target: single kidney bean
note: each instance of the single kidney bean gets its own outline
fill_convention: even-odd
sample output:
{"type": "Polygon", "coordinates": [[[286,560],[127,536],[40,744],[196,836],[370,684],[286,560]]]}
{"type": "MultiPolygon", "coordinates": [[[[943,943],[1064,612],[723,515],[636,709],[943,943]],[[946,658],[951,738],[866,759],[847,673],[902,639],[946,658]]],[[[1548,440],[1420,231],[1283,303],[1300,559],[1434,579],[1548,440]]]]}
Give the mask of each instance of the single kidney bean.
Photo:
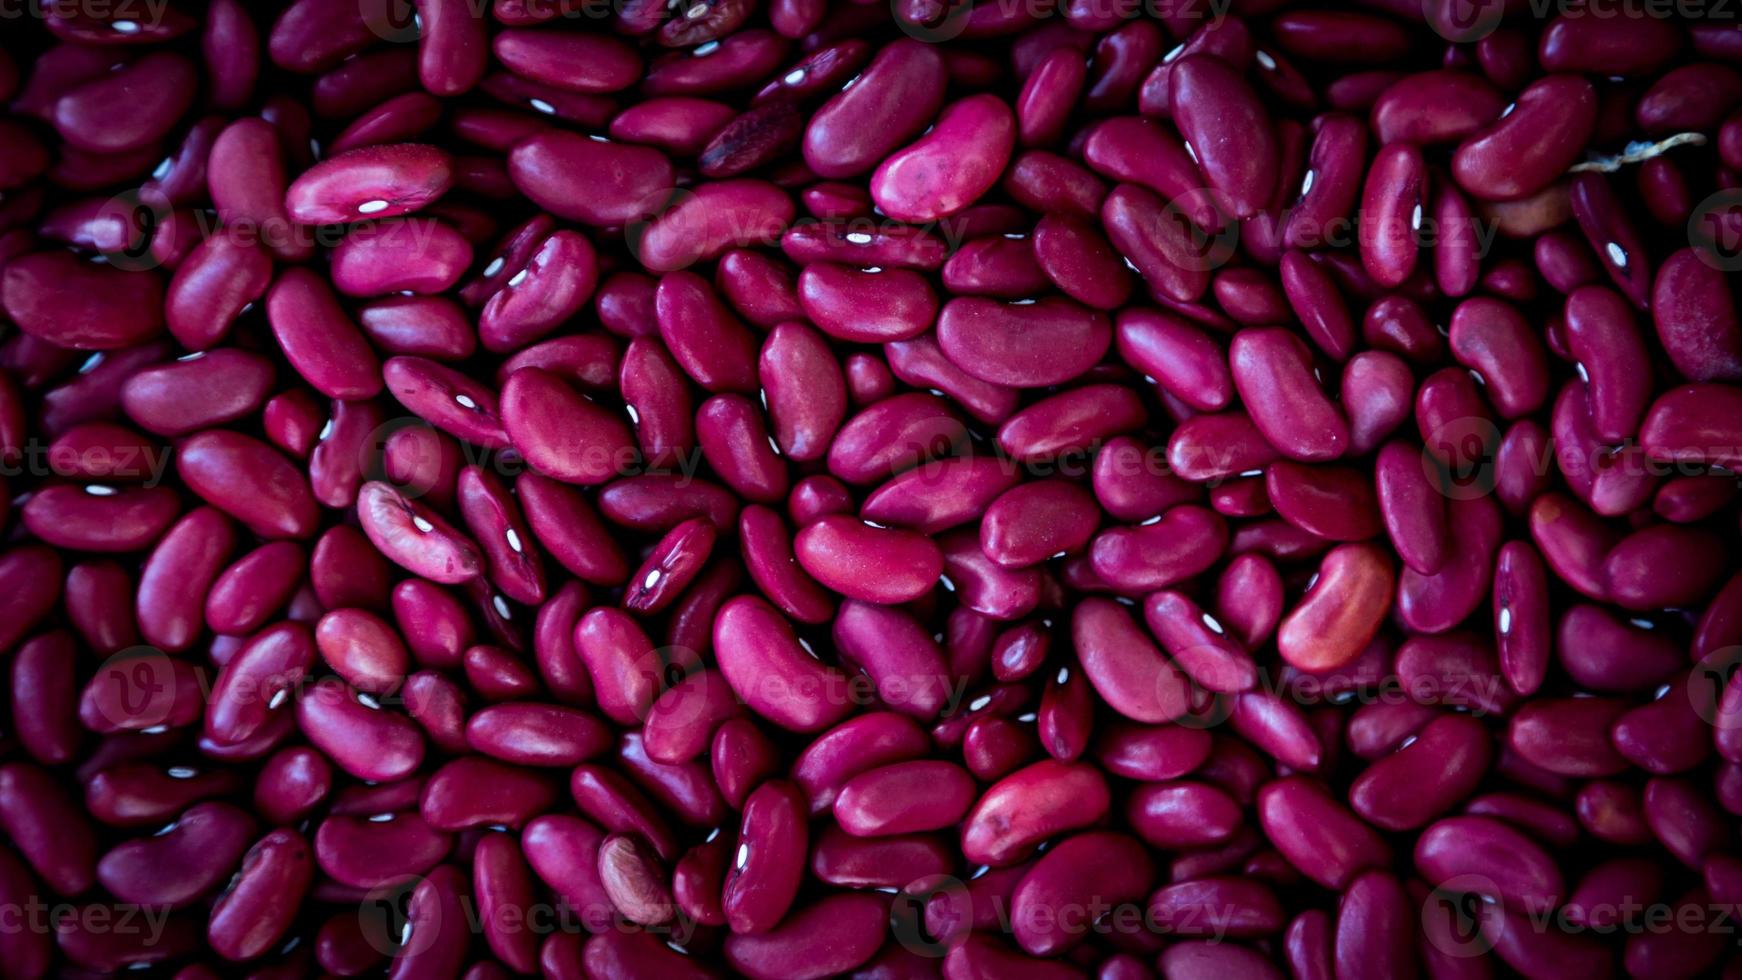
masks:
{"type": "Polygon", "coordinates": [[[795,896],[803,876],[808,838],[803,795],[795,784],[782,780],[773,780],[762,785],[746,800],[739,835],[738,853],[726,876],[722,904],[730,929],[739,935],[767,932],[785,915],[795,896]]]}
{"type": "Polygon", "coordinates": [[[12,762],[0,768],[0,825],[35,873],[57,894],[70,897],[85,891],[93,882],[97,860],[95,838],[90,823],[48,771],[28,762],[12,762]]]}
{"type": "Polygon", "coordinates": [[[1390,864],[1390,846],[1311,779],[1300,776],[1291,776],[1264,785],[1258,796],[1258,816],[1263,833],[1291,864],[1308,877],[1326,887],[1342,889],[1361,871],[1390,864]]]}
{"type": "Polygon", "coordinates": [[[1170,113],[1208,179],[1233,217],[1245,218],[1255,214],[1276,183],[1276,150],[1269,118],[1250,86],[1226,62],[1206,54],[1184,56],[1172,64],[1168,79],[1170,113]]]}
{"type": "Polygon", "coordinates": [[[1316,385],[1303,343],[1280,328],[1248,328],[1235,335],[1229,354],[1235,386],[1264,437],[1278,451],[1291,458],[1311,462],[1338,458],[1344,451],[1349,439],[1347,421],[1316,385]]]}
{"type": "Polygon", "coordinates": [[[1650,302],[1657,337],[1677,370],[1691,381],[1701,382],[1742,380],[1742,326],[1738,322],[1734,298],[1720,271],[1713,268],[1693,249],[1682,249],[1665,258],[1657,271],[1650,302]]]}
{"type": "Polygon", "coordinates": [[[943,559],[937,545],[922,536],[908,531],[875,527],[844,515],[829,515],[800,530],[793,542],[799,564],[822,585],[851,598],[878,603],[898,603],[913,600],[931,590],[944,570],[943,559]]]}
{"type": "Polygon", "coordinates": [[[1042,760],[1011,774],[987,789],[964,820],[962,834],[962,852],[971,862],[1003,866],[1026,860],[1040,841],[1070,830],[1094,824],[1106,813],[1110,803],[1105,780],[1096,769],[1082,764],[1042,760]]]}
{"type": "Polygon", "coordinates": [[[10,259],[0,274],[0,306],[20,330],[59,346],[90,350],[109,350],[132,346],[163,332],[164,287],[160,275],[150,270],[134,271],[85,261],[67,251],[33,253],[10,259]]]}
{"type": "Polygon", "coordinates": [[[1594,88],[1578,75],[1560,74],[1543,77],[1520,93],[1513,108],[1483,130],[1464,139],[1453,156],[1452,175],[1465,190],[1481,200],[1500,201],[1521,199],[1543,189],[1575,161],[1596,125],[1597,101],[1594,88]]]}

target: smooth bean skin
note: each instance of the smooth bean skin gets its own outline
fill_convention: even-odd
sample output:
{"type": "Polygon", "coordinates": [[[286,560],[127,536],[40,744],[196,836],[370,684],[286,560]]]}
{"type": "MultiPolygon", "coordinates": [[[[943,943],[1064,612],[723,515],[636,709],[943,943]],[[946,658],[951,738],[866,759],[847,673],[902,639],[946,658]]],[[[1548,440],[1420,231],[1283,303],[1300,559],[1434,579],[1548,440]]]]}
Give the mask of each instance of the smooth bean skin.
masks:
{"type": "Polygon", "coordinates": [[[808,836],[803,796],[795,784],[781,780],[773,780],[762,785],[746,800],[739,832],[739,855],[726,877],[722,902],[728,925],[735,934],[765,933],[776,925],[789,909],[803,877],[808,836]]]}
{"type": "Polygon", "coordinates": [[[822,585],[850,598],[876,603],[898,603],[912,600],[930,591],[943,571],[943,557],[935,543],[912,532],[874,527],[844,515],[829,515],[805,527],[794,538],[794,550],[800,565],[822,585]]]}
{"type": "Polygon", "coordinates": [[[1476,786],[1491,759],[1490,740],[1479,724],[1460,716],[1449,716],[1430,723],[1416,734],[1413,742],[1370,766],[1350,788],[1350,806],[1362,817],[1377,826],[1393,831],[1419,828],[1447,811],[1476,786]]]}
{"type": "Polygon", "coordinates": [[[291,896],[299,900],[313,877],[314,865],[308,844],[294,831],[278,828],[259,839],[242,858],[242,868],[236,880],[215,905],[207,929],[207,939],[219,955],[234,961],[254,958],[276,943],[289,928],[297,902],[288,900],[291,896]]]}
{"type": "Polygon", "coordinates": [[[1016,118],[1002,100],[976,95],[945,107],[930,131],[918,141],[882,160],[870,178],[870,193],[880,209],[895,219],[920,224],[961,211],[989,190],[1006,165],[1016,137],[1016,118]]]}
{"type": "Polygon", "coordinates": [[[28,762],[16,762],[0,767],[0,825],[31,868],[55,893],[71,897],[89,888],[95,876],[97,846],[92,827],[48,771],[28,762]]]}
{"type": "Polygon", "coordinates": [[[509,175],[517,188],[547,211],[567,219],[598,227],[614,227],[642,218],[658,209],[674,185],[672,166],[665,154],[651,148],[594,141],[578,135],[549,129],[517,143],[508,155],[509,175]]]}
{"type": "Polygon", "coordinates": [[[1010,305],[976,297],[964,297],[945,303],[937,321],[937,340],[946,357],[965,372],[985,382],[1019,388],[1048,386],[1078,375],[1104,355],[1112,340],[1112,328],[1105,315],[1061,298],[1051,298],[1028,305],[1010,305]]]}
{"type": "Polygon", "coordinates": [[[1116,712],[1135,721],[1152,724],[1169,721],[1183,713],[1187,706],[1188,686],[1185,675],[1166,659],[1117,604],[1105,599],[1088,599],[1078,606],[1071,619],[1072,638],[1082,668],[1097,692],[1116,712]]]}
{"type": "Polygon", "coordinates": [[[868,172],[904,141],[927,126],[942,105],[946,78],[943,60],[933,47],[902,38],[881,49],[861,74],[863,84],[841,91],[820,108],[807,126],[802,147],[805,161],[819,176],[843,179],[868,172]]]}
{"type": "Polygon", "coordinates": [[[1390,864],[1390,846],[1314,782],[1305,777],[1293,776],[1267,784],[1258,793],[1258,817],[1264,834],[1293,866],[1325,887],[1340,889],[1362,870],[1390,864]]]}
{"type": "Polygon", "coordinates": [[[1054,956],[1074,946],[1083,938],[1061,923],[1046,921],[1036,913],[1039,907],[1063,907],[1083,902],[1090,897],[1113,905],[1142,896],[1154,878],[1153,863],[1142,846],[1127,835],[1092,830],[1066,839],[1051,849],[1025,873],[1011,895],[1011,913],[1017,944],[1033,956],[1054,956]]]}
{"type": "Polygon", "coordinates": [[[950,762],[914,761],[874,769],[855,776],[842,786],[834,801],[833,811],[840,828],[857,837],[879,837],[945,828],[956,824],[974,801],[976,785],[966,771],[950,762]]]}
{"type": "Polygon", "coordinates": [[[1234,218],[1247,218],[1256,212],[1276,182],[1276,153],[1271,123],[1251,88],[1227,63],[1208,55],[1196,54],[1173,63],[1169,77],[1169,109],[1188,145],[1195,151],[1200,166],[1234,218]]]}
{"type": "Polygon", "coordinates": [[[1659,265],[1653,286],[1650,306],[1656,334],[1677,370],[1691,382],[1742,381],[1742,323],[1738,320],[1735,302],[1720,272],[1706,263],[1693,249],[1682,249],[1671,254],[1659,265]]]}
{"type": "Polygon", "coordinates": [[[744,976],[766,980],[777,978],[819,978],[847,972],[870,960],[882,942],[887,912],[882,898],[861,893],[842,893],[827,897],[784,920],[778,928],[760,935],[731,934],[725,941],[725,954],[729,963],[744,976]]]}
{"type": "Polygon", "coordinates": [[[1085,765],[1043,760],[1010,774],[987,789],[962,823],[962,853],[972,862],[1002,867],[1020,862],[1030,856],[1040,841],[1065,831],[1091,825],[1107,812],[1110,803],[1106,782],[1097,769],[1085,765]]]}
{"type": "Polygon", "coordinates": [[[1452,174],[1463,189],[1481,200],[1511,200],[1526,197],[1544,188],[1574,160],[1595,126],[1597,111],[1596,93],[1587,81],[1575,75],[1550,75],[1532,84],[1518,95],[1515,109],[1460,144],[1452,159],[1452,174]]]}
{"type": "Polygon", "coordinates": [[[163,331],[163,280],[154,272],[125,270],[83,261],[70,252],[37,252],[10,260],[0,275],[0,304],[10,320],[25,332],[60,346],[89,350],[107,350],[130,347],[163,331]]]}
{"type": "Polygon", "coordinates": [[[1278,650],[1288,662],[1307,671],[1321,671],[1345,665],[1358,656],[1375,634],[1390,607],[1395,576],[1389,557],[1371,544],[1349,544],[1332,549],[1322,560],[1317,580],[1298,606],[1284,618],[1277,632],[1278,650]]]}
{"type": "Polygon", "coordinates": [[[1459,141],[1486,127],[1501,115],[1506,103],[1499,91],[1480,76],[1466,71],[1438,70],[1407,75],[1391,84],[1377,97],[1372,109],[1372,122],[1379,139],[1385,143],[1405,141],[1423,145],[1459,141]]]}
{"type": "Polygon", "coordinates": [[[713,641],[722,674],[748,708],[770,721],[794,731],[817,731],[839,722],[852,706],[840,696],[845,690],[846,678],[812,658],[800,644],[790,625],[775,608],[757,597],[741,596],[724,603],[715,619],[713,641]]]}
{"type": "Polygon", "coordinates": [[[1254,422],[1268,443],[1283,455],[1305,462],[1319,462],[1340,457],[1349,443],[1348,422],[1314,382],[1304,346],[1297,338],[1278,328],[1245,329],[1235,336],[1229,352],[1234,383],[1254,422]]]}
{"type": "Polygon", "coordinates": [[[1089,558],[1096,575],[1109,585],[1134,594],[1163,588],[1207,570],[1213,563],[1227,541],[1227,524],[1218,514],[1196,505],[1184,504],[1168,510],[1156,521],[1136,526],[1110,529],[1099,533],[1090,544],[1089,558]]]}
{"type": "Polygon", "coordinates": [[[1474,884],[1476,879],[1487,879],[1481,887],[1493,889],[1485,894],[1518,909],[1559,901],[1565,885],[1550,856],[1530,838],[1502,822],[1484,817],[1452,817],[1431,825],[1416,842],[1415,862],[1429,883],[1442,883],[1459,876],[1469,876],[1461,880],[1474,884]]]}

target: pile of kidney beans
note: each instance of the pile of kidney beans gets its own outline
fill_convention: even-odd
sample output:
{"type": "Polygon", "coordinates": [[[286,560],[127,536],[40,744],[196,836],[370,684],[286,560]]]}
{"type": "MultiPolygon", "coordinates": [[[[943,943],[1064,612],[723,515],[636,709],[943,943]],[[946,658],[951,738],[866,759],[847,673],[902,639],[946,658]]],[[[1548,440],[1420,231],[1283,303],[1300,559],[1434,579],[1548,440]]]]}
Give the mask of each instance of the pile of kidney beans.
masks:
{"type": "Polygon", "coordinates": [[[1742,23],[1721,4],[1374,0],[1301,6],[1279,0],[944,0],[293,0],[34,0],[0,7],[0,641],[9,707],[0,745],[0,975],[459,977],[1266,978],[1742,976],[1742,681],[1738,477],[1742,454],[1742,23]]]}

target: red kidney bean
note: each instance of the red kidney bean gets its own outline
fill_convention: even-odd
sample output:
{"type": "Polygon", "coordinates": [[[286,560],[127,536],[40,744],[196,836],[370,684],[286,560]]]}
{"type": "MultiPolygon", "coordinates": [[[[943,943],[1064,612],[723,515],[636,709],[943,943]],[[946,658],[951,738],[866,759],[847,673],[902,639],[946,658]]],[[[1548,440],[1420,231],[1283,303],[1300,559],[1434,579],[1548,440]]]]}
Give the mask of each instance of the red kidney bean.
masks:
{"type": "Polygon", "coordinates": [[[572,906],[582,917],[582,922],[590,928],[597,928],[608,921],[612,907],[598,872],[597,852],[606,834],[586,820],[571,816],[552,814],[536,818],[527,824],[522,834],[521,844],[526,860],[538,877],[548,885],[560,900],[572,906]]]}
{"type": "Polygon", "coordinates": [[[1595,92],[1588,82],[1576,75],[1549,75],[1521,91],[1513,108],[1483,130],[1464,139],[1453,156],[1452,175],[1465,190],[1481,200],[1515,200],[1542,190],[1571,164],[1590,137],[1596,121],[1597,109],[1595,92]]]}
{"type": "Polygon", "coordinates": [[[1088,451],[1105,439],[1140,427],[1145,416],[1141,401],[1128,389],[1114,385],[1090,385],[1061,393],[1036,403],[1012,416],[998,429],[997,442],[1007,454],[1023,463],[1052,465],[1088,451]]]}
{"type": "MultiPolygon", "coordinates": [[[[1338,291],[1331,273],[1323,266],[1312,261],[1303,253],[1291,250],[1282,256],[1280,268],[1282,285],[1291,308],[1303,322],[1310,338],[1330,356],[1338,360],[1346,359],[1350,354],[1354,340],[1354,328],[1344,300],[1338,291]]],[[[1372,244],[1371,236],[1363,236],[1364,248],[1372,244]]],[[[1368,209],[1378,215],[1378,205],[1367,205],[1368,209]]]]}
{"type": "Polygon", "coordinates": [[[97,865],[97,880],[121,901],[168,906],[184,906],[216,887],[242,855],[254,830],[253,820],[244,810],[226,803],[210,802],[193,806],[162,831],[150,837],[128,840],[106,852],[97,865]]]}
{"type": "Polygon", "coordinates": [[[1060,833],[1097,823],[1110,807],[1106,782],[1096,769],[1082,764],[1042,760],[1006,776],[985,791],[964,820],[962,835],[962,852],[971,862],[1003,866],[1018,863],[1031,855],[1037,843],[1060,833]]]}
{"type": "Polygon", "coordinates": [[[544,474],[566,482],[593,485],[607,481],[634,462],[635,451],[629,429],[617,416],[576,392],[558,376],[542,369],[527,367],[514,372],[503,385],[501,414],[508,441],[544,474]]]}
{"type": "Polygon", "coordinates": [[[292,182],[285,193],[285,208],[291,218],[305,224],[340,223],[361,219],[381,220],[423,209],[451,187],[453,176],[450,155],[433,146],[407,143],[356,148],[322,161],[292,182]]]}
{"type": "Polygon", "coordinates": [[[1421,215],[1428,197],[1426,167],[1419,149],[1413,143],[1387,143],[1378,152],[1368,171],[1362,197],[1361,256],[1365,269],[1380,287],[1394,287],[1404,282],[1414,270],[1418,252],[1416,237],[1422,227],[1421,215]]]}
{"type": "Polygon", "coordinates": [[[1208,180],[1233,218],[1245,218],[1254,214],[1275,185],[1277,156],[1269,118],[1250,86],[1226,62],[1205,54],[1192,54],[1172,63],[1168,77],[1169,111],[1208,180]]]}
{"type": "Polygon", "coordinates": [[[1284,659],[1302,670],[1321,671],[1342,666],[1355,659],[1373,637],[1390,607],[1394,572],[1388,557],[1372,544],[1346,544],[1334,548],[1324,557],[1315,581],[1298,606],[1283,619],[1277,633],[1278,648],[1284,659]]]}
{"type": "Polygon", "coordinates": [[[1234,383],[1265,440],[1286,456],[1304,461],[1323,461],[1341,456],[1348,441],[1348,423],[1318,388],[1303,344],[1280,328],[1248,328],[1235,335],[1229,354],[1234,383]]]}
{"type": "Polygon", "coordinates": [[[881,699],[891,707],[924,720],[932,718],[945,706],[949,696],[944,655],[929,633],[918,623],[894,609],[849,599],[840,606],[832,632],[838,652],[848,664],[856,664],[873,682],[881,699]]]}
{"type": "Polygon", "coordinates": [[[153,337],[164,330],[163,285],[160,276],[151,270],[134,271],[88,262],[69,252],[36,252],[9,260],[0,276],[0,306],[20,330],[59,346],[89,350],[108,350],[128,347],[153,337]]]}
{"type": "Polygon", "coordinates": [[[163,535],[142,568],[136,595],[136,619],[146,642],[172,653],[190,647],[200,630],[206,594],[235,541],[234,531],[228,520],[214,508],[197,508],[184,516],[163,535]]]}
{"type": "Polygon", "coordinates": [[[1719,270],[1712,268],[1694,250],[1684,249],[1671,254],[1658,268],[1650,303],[1657,335],[1672,363],[1681,374],[1695,382],[1742,380],[1742,326],[1738,325],[1735,302],[1719,270]]]}
{"type": "Polygon", "coordinates": [[[777,724],[796,731],[815,731],[840,721],[852,707],[844,698],[846,678],[813,659],[787,622],[773,607],[755,597],[741,596],[724,604],[716,617],[712,638],[722,674],[745,705],[756,713],[777,724]]]}
{"type": "Polygon", "coordinates": [[[574,630],[574,646],[591,677],[599,708],[607,717],[622,725],[641,722],[659,692],[663,664],[661,656],[640,626],[627,614],[619,610],[600,607],[581,617],[574,630]]]}
{"type": "Polygon", "coordinates": [[[241,314],[264,296],[271,279],[271,258],[254,243],[238,236],[218,234],[201,241],[176,269],[166,289],[165,318],[169,331],[183,346],[195,350],[207,349],[221,341],[241,314]]]}
{"type": "Polygon", "coordinates": [[[1372,123],[1381,143],[1410,142],[1422,145],[1460,141],[1483,129],[1499,118],[1506,104],[1498,91],[1478,75],[1456,70],[1438,70],[1406,75],[1384,90],[1373,104],[1372,123]]]}
{"type": "Polygon", "coordinates": [[[747,499],[765,503],[777,502],[785,497],[789,488],[786,468],[756,406],[745,395],[721,394],[709,399],[698,409],[696,423],[698,440],[703,456],[728,486],[747,499]]]}
{"type": "Polygon", "coordinates": [[[90,823],[48,771],[26,762],[12,762],[0,768],[0,825],[35,873],[57,894],[70,897],[87,890],[94,880],[96,861],[96,840],[90,823]]]}
{"type": "Polygon", "coordinates": [[[1374,762],[1350,787],[1350,805],[1363,818],[1384,829],[1396,831],[1416,829],[1445,814],[1478,785],[1492,758],[1489,738],[1479,723],[1455,714],[1430,722],[1394,753],[1374,762]]]}
{"type": "Polygon", "coordinates": [[[986,382],[1017,387],[1043,387],[1076,376],[1101,358],[1113,337],[1106,316],[1063,299],[1049,299],[1030,304],[1001,304],[988,299],[960,298],[945,305],[938,319],[937,340],[945,355],[962,370],[986,382]],[[1068,358],[1058,358],[1060,351],[1072,351],[1068,358]]]}
{"type": "Polygon", "coordinates": [[[1518,910],[1551,906],[1559,902],[1565,885],[1550,855],[1527,836],[1497,820],[1484,817],[1454,817],[1441,820],[1428,827],[1416,843],[1415,864],[1430,884],[1445,885],[1476,892],[1518,910]]]}
{"type": "Polygon", "coordinates": [[[1346,810],[1319,785],[1306,777],[1292,776],[1267,784],[1258,794],[1258,816],[1263,833],[1293,866],[1325,887],[1341,889],[1362,871],[1390,863],[1390,847],[1375,833],[1346,810]]]}
{"type": "Polygon", "coordinates": [[[829,515],[800,530],[793,542],[799,564],[822,585],[850,598],[877,603],[898,603],[913,600],[931,590],[944,570],[942,556],[937,545],[915,532],[876,527],[843,515],[829,515]]]}
{"type": "Polygon", "coordinates": [[[672,356],[690,377],[710,391],[753,391],[756,387],[756,345],[752,334],[727,311],[704,279],[686,272],[673,272],[661,278],[657,294],[656,306],[660,332],[672,356]]]}
{"type": "Polygon", "coordinates": [[[1221,623],[1180,593],[1165,590],[1150,595],[1144,605],[1144,616],[1150,630],[1179,665],[1201,686],[1211,691],[1234,692],[1250,688],[1256,681],[1256,666],[1239,642],[1227,636],[1221,623]]]}
{"type": "Polygon", "coordinates": [[[821,107],[807,125],[803,145],[804,161],[820,176],[831,178],[850,177],[870,172],[876,164],[931,122],[942,104],[946,78],[942,58],[933,47],[908,39],[900,39],[881,49],[861,73],[858,82],[839,93],[821,107]]]}
{"type": "Polygon", "coordinates": [[[842,786],[833,803],[834,816],[843,830],[858,837],[881,837],[938,829],[955,825],[964,816],[975,799],[976,786],[970,774],[955,764],[938,761],[913,761],[877,768],[857,775],[842,786]]]}
{"type": "Polygon", "coordinates": [[[46,765],[65,764],[75,759],[82,737],[77,716],[79,694],[76,676],[76,654],[71,634],[58,630],[36,636],[22,643],[14,653],[10,674],[12,718],[19,741],[32,758],[46,765]]]}
{"type": "Polygon", "coordinates": [[[1079,551],[1088,543],[1099,522],[1093,495],[1078,485],[1062,481],[1047,481],[1011,488],[985,508],[980,531],[981,547],[989,558],[1001,565],[1014,568],[1026,567],[1057,556],[1079,551]]]}
{"type": "Polygon", "coordinates": [[[443,584],[456,584],[473,579],[482,571],[483,561],[474,544],[421,502],[405,496],[383,482],[371,481],[359,490],[357,506],[359,523],[377,549],[407,570],[443,584]]]}
{"type": "Polygon", "coordinates": [[[555,785],[540,773],[473,756],[464,756],[449,762],[430,775],[423,786],[419,806],[423,818],[432,828],[453,831],[488,825],[501,825],[517,829],[535,815],[548,809],[556,795],[555,785]]]}
{"type": "Polygon", "coordinates": [[[780,921],[791,905],[802,879],[808,836],[803,795],[795,784],[782,780],[770,780],[751,794],[744,806],[737,853],[725,879],[722,906],[733,933],[748,934],[767,932],[780,921]]]}
{"type": "Polygon", "coordinates": [[[1157,298],[1185,303],[1196,301],[1210,284],[1210,271],[1226,260],[1224,243],[1219,239],[1205,240],[1174,212],[1174,205],[1145,188],[1132,184],[1121,184],[1107,194],[1099,213],[1111,244],[1132,264],[1157,298]]]}
{"type": "Polygon", "coordinates": [[[362,779],[391,780],[409,774],[422,760],[424,749],[422,736],[409,720],[386,710],[341,683],[323,680],[296,698],[297,725],[309,739],[346,771],[362,779]]]}
{"type": "Polygon", "coordinates": [[[662,152],[652,149],[591,140],[575,134],[545,129],[514,145],[508,156],[509,174],[518,190],[557,216],[596,226],[609,227],[644,218],[661,207],[674,185],[671,163],[662,152]]]}
{"type": "Polygon", "coordinates": [[[677,195],[674,203],[644,228],[633,248],[636,256],[648,270],[658,273],[669,273],[715,257],[735,247],[775,242],[792,222],[796,210],[784,190],[763,180],[739,179],[704,183],[689,195],[677,195]]]}
{"type": "Polygon", "coordinates": [[[21,524],[39,539],[59,547],[98,552],[124,552],[142,549],[158,538],[176,518],[173,493],[162,487],[123,489],[95,483],[80,488],[65,484],[44,487],[27,500],[20,512],[21,524]]]}
{"type": "Polygon", "coordinates": [[[1226,355],[1210,336],[1183,318],[1152,310],[1126,310],[1117,317],[1115,337],[1119,354],[1129,364],[1153,378],[1171,394],[1198,410],[1212,412],[1226,408],[1234,393],[1226,355]]]}
{"type": "Polygon", "coordinates": [[[1158,518],[1135,527],[1116,528],[1101,532],[1090,544],[1090,561],[1097,576],[1113,587],[1138,592],[1162,588],[1207,570],[1227,542],[1227,523],[1213,512],[1193,505],[1182,505],[1168,510],[1158,518]]]}
{"type": "Polygon", "coordinates": [[[930,327],[938,309],[937,298],[922,276],[908,269],[854,269],[829,263],[814,263],[805,267],[798,280],[798,298],[805,312],[827,335],[849,342],[875,343],[910,339],[930,327]]]}

